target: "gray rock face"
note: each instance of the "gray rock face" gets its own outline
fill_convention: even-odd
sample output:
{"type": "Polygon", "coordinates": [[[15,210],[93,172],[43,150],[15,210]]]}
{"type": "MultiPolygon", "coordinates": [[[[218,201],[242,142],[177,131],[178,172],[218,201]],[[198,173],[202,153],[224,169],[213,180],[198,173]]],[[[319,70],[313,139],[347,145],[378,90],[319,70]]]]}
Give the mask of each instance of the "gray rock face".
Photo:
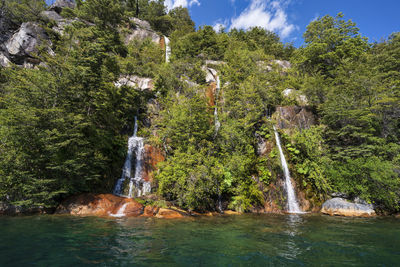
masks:
{"type": "Polygon", "coordinates": [[[140,20],[136,18],[132,18],[130,19],[136,26],[136,27],[132,29],[125,35],[124,42],[126,44],[128,44],[134,40],[142,40],[142,41],[148,38],[149,38],[155,43],[159,44],[161,39],[161,37],[151,29],[150,24],[146,21],[140,20]]]}
{"type": "Polygon", "coordinates": [[[206,71],[206,81],[207,83],[211,83],[214,82],[214,84],[217,80],[217,78],[215,78],[219,75],[217,75],[217,71],[215,69],[206,67],[207,66],[203,66],[202,69],[205,73],[206,71]]]}
{"type": "Polygon", "coordinates": [[[134,23],[137,27],[148,30],[152,30],[151,27],[150,23],[148,21],[137,19],[139,18],[130,18],[130,21],[134,23]]]}
{"type": "Polygon", "coordinates": [[[74,9],[76,7],[76,3],[75,0],[56,0],[56,2],[50,6],[50,9],[56,11],[57,13],[61,13],[62,9],[65,8],[69,8],[74,9]]]}
{"type": "Polygon", "coordinates": [[[148,90],[153,90],[154,88],[154,83],[152,79],[150,78],[145,78],[132,75],[124,75],[126,76],[122,76],[114,83],[116,87],[127,86],[140,89],[141,91],[148,90]]]}
{"type": "Polygon", "coordinates": [[[9,59],[1,52],[0,53],[0,66],[5,67],[9,67],[11,63],[9,59]]]}
{"type": "Polygon", "coordinates": [[[325,202],[322,206],[321,212],[333,216],[335,215],[340,216],[351,216],[368,217],[375,216],[376,214],[373,208],[373,205],[369,204],[360,204],[354,203],[342,198],[334,198],[325,202]]]}
{"type": "Polygon", "coordinates": [[[44,44],[48,47],[47,52],[52,55],[54,54],[50,47],[51,43],[48,38],[43,28],[42,28],[37,24],[32,22],[28,22],[22,24],[18,32],[15,33],[5,44],[9,57],[13,62],[17,64],[21,64],[28,57],[33,57],[34,53],[38,52],[38,47],[43,44],[44,44]]]}
{"type": "Polygon", "coordinates": [[[289,61],[283,60],[272,60],[272,64],[273,63],[277,65],[284,70],[290,69],[291,67],[291,63],[289,61]]]}
{"type": "Polygon", "coordinates": [[[278,107],[276,111],[273,116],[277,121],[277,125],[279,129],[309,129],[311,126],[316,124],[316,119],[313,113],[307,107],[293,106],[287,106],[283,107],[278,107]]]}
{"type": "Polygon", "coordinates": [[[62,18],[64,17],[62,17],[56,12],[52,10],[48,10],[50,11],[43,11],[40,13],[41,17],[42,17],[51,21],[55,21],[58,22],[64,19],[62,18]]]}

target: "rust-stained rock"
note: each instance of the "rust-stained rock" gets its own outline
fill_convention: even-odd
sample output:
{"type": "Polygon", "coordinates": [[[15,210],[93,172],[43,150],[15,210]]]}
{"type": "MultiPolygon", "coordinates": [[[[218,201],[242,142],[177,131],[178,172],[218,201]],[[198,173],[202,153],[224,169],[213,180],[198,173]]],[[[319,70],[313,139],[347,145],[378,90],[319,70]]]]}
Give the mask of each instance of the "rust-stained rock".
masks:
{"type": "Polygon", "coordinates": [[[66,214],[86,216],[110,216],[113,214],[117,214],[121,207],[126,204],[123,212],[125,215],[123,216],[140,216],[143,212],[143,205],[135,201],[136,200],[121,197],[110,194],[82,194],[75,196],[71,197],[66,200],[57,208],[56,213],[59,214],[66,214]]]}
{"type": "Polygon", "coordinates": [[[181,218],[186,217],[183,214],[175,210],[170,209],[160,208],[158,212],[155,217],[158,218],[170,219],[181,218]]]}
{"type": "Polygon", "coordinates": [[[225,210],[224,213],[226,215],[238,215],[242,214],[242,213],[235,211],[229,210],[225,210]]]}
{"type": "Polygon", "coordinates": [[[211,82],[207,88],[205,93],[208,100],[208,106],[210,107],[214,107],[215,105],[215,98],[217,86],[216,82],[211,82]]]}
{"type": "Polygon", "coordinates": [[[157,169],[157,163],[162,162],[166,159],[165,158],[161,150],[156,147],[146,144],[144,148],[144,163],[143,176],[143,180],[147,181],[152,182],[154,177],[154,173],[157,169]]]}
{"type": "Polygon", "coordinates": [[[159,211],[159,207],[155,206],[146,206],[144,209],[144,211],[142,215],[144,217],[154,217],[158,212],[159,211]]]}

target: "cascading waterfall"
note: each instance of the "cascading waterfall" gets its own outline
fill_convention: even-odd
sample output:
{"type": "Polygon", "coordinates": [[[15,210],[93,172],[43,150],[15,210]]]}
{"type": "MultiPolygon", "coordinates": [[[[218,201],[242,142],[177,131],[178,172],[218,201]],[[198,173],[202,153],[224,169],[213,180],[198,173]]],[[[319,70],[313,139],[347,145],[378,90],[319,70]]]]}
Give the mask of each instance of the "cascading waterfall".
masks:
{"type": "Polygon", "coordinates": [[[214,136],[216,137],[221,126],[221,124],[218,117],[218,108],[217,104],[219,96],[220,88],[220,79],[218,75],[216,79],[217,83],[216,88],[215,103],[214,116],[215,130],[215,134],[214,136]]]}
{"type": "Polygon", "coordinates": [[[165,59],[166,63],[169,63],[170,61],[171,50],[170,45],[170,41],[168,37],[164,36],[165,44],[165,59]]]}
{"type": "Polygon", "coordinates": [[[142,179],[142,173],[144,153],[144,139],[141,137],[137,137],[137,133],[138,127],[137,118],[135,115],[135,123],[133,136],[130,137],[128,143],[128,151],[126,159],[124,165],[121,177],[117,182],[113,193],[116,195],[123,195],[123,186],[126,179],[129,179],[129,190],[128,197],[130,198],[135,195],[139,197],[146,194],[150,193],[151,189],[151,185],[150,182],[147,182],[142,179]],[[136,157],[135,166],[135,172],[133,178],[131,174],[132,168],[132,161],[134,152],[136,157]],[[134,193],[134,188],[136,192],[134,193]]]}
{"type": "Polygon", "coordinates": [[[280,155],[281,164],[283,169],[285,180],[285,185],[287,193],[288,210],[286,210],[290,213],[302,213],[302,212],[297,201],[296,197],[291,180],[290,175],[289,169],[284,155],[282,150],[281,145],[279,134],[275,126],[274,125],[274,129],[275,137],[276,141],[280,155]]]}

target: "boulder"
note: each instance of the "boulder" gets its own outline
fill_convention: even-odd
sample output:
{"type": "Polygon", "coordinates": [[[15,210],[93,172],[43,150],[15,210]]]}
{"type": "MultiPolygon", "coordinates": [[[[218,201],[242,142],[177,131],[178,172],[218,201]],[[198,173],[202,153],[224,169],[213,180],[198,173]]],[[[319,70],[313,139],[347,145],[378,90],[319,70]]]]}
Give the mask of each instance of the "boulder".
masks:
{"type": "Polygon", "coordinates": [[[74,8],[76,7],[76,3],[75,0],[56,0],[56,2],[50,6],[50,10],[54,11],[58,13],[61,13],[62,9],[67,8],[75,9],[74,8]]]}
{"type": "Polygon", "coordinates": [[[154,88],[154,82],[151,78],[137,77],[139,76],[129,75],[122,75],[124,76],[120,76],[120,78],[113,84],[117,87],[126,86],[136,88],[141,90],[142,91],[149,90],[153,90],[154,88]]]}
{"type": "Polygon", "coordinates": [[[111,216],[116,215],[120,212],[121,216],[116,216],[114,217],[131,216],[140,216],[143,212],[143,205],[139,203],[132,199],[126,198],[121,197],[110,194],[80,194],[82,195],[73,196],[66,200],[57,207],[56,212],[58,214],[65,214],[87,216],[111,216]]]}
{"type": "Polygon", "coordinates": [[[156,32],[151,29],[150,24],[146,21],[140,20],[136,18],[131,18],[130,21],[136,26],[134,27],[129,29],[129,32],[125,34],[124,42],[126,45],[133,41],[134,40],[140,40],[142,41],[148,38],[150,38],[154,43],[159,44],[160,44],[161,40],[161,38],[156,32]]]}
{"type": "Polygon", "coordinates": [[[9,55],[9,59],[17,64],[21,64],[25,61],[27,57],[34,57],[34,53],[38,53],[38,47],[41,45],[47,45],[47,52],[52,55],[55,53],[50,49],[51,43],[48,37],[43,28],[36,23],[31,22],[27,22],[22,24],[18,32],[17,32],[5,43],[5,47],[9,55]]]}
{"type": "Polygon", "coordinates": [[[153,217],[158,213],[159,209],[158,207],[154,206],[146,206],[144,209],[144,211],[142,215],[144,217],[153,217]]]}
{"type": "Polygon", "coordinates": [[[376,214],[373,208],[373,205],[369,204],[358,204],[347,200],[342,198],[334,198],[325,202],[322,206],[321,213],[333,216],[335,215],[340,216],[348,216],[355,217],[353,216],[362,217],[371,217],[376,215],[376,214]]]}
{"type": "Polygon", "coordinates": [[[163,208],[160,208],[158,212],[155,217],[157,218],[172,219],[178,218],[182,218],[185,216],[181,213],[175,210],[163,208]]]}

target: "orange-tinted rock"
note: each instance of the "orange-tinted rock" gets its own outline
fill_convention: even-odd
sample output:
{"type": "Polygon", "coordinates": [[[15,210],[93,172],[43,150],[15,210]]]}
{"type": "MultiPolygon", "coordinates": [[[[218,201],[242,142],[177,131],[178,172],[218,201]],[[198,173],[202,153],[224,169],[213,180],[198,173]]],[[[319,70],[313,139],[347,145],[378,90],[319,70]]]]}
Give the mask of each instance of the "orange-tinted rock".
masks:
{"type": "Polygon", "coordinates": [[[162,152],[157,148],[153,146],[146,144],[144,148],[144,163],[143,180],[152,182],[154,177],[154,171],[156,171],[157,164],[165,160],[165,158],[162,152]]]}
{"type": "Polygon", "coordinates": [[[165,50],[165,37],[163,36],[164,37],[160,38],[159,44],[161,49],[164,50],[165,50]]]}
{"type": "Polygon", "coordinates": [[[139,216],[144,213],[143,212],[144,208],[143,205],[131,199],[126,199],[125,203],[127,203],[127,204],[124,211],[125,217],[135,217],[139,216]]]}
{"type": "Polygon", "coordinates": [[[127,203],[124,213],[128,216],[137,216],[143,213],[143,205],[131,199],[120,197],[110,194],[83,194],[71,197],[63,202],[57,209],[56,212],[58,214],[66,214],[88,216],[108,216],[117,213],[121,206],[127,203]]]}
{"type": "Polygon", "coordinates": [[[215,105],[215,97],[217,85],[216,82],[211,82],[209,86],[206,89],[206,90],[205,94],[208,100],[208,106],[210,107],[214,107],[215,105]]]}
{"type": "Polygon", "coordinates": [[[162,208],[161,207],[155,217],[160,218],[168,219],[183,218],[184,216],[179,212],[174,210],[162,208]]]}
{"type": "Polygon", "coordinates": [[[144,209],[144,211],[142,215],[142,216],[147,217],[151,217],[155,216],[158,212],[159,208],[155,206],[146,206],[144,209]]]}
{"type": "Polygon", "coordinates": [[[226,215],[238,215],[242,214],[242,213],[230,210],[225,210],[224,213],[226,215]]]}

